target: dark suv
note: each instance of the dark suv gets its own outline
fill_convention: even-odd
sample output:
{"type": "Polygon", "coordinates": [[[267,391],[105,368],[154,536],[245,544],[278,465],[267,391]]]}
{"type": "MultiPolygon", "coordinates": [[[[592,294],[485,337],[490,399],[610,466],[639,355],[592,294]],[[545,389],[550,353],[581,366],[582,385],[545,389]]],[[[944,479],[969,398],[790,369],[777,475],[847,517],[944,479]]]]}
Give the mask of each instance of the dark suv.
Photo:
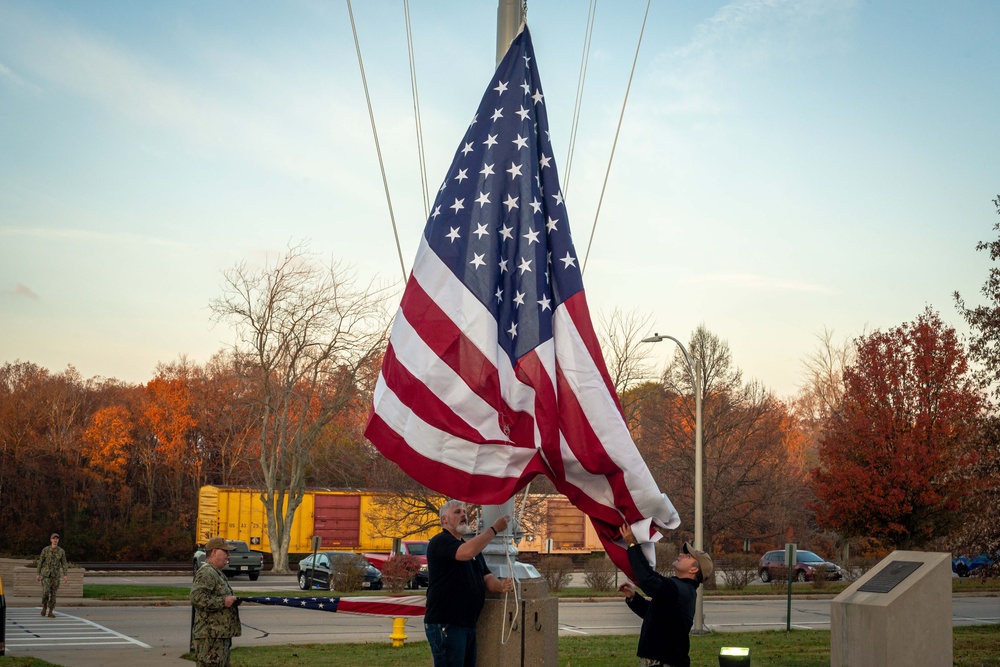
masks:
{"type": "MultiPolygon", "coordinates": [[[[831,580],[840,580],[844,577],[841,568],[835,564],[824,559],[809,551],[796,551],[796,563],[795,563],[792,576],[794,581],[814,581],[818,568],[825,567],[826,579],[831,580]]],[[[780,550],[766,552],[759,562],[759,575],[763,582],[769,582],[774,579],[786,579],[788,575],[788,569],[785,562],[785,550],[780,550]]]]}

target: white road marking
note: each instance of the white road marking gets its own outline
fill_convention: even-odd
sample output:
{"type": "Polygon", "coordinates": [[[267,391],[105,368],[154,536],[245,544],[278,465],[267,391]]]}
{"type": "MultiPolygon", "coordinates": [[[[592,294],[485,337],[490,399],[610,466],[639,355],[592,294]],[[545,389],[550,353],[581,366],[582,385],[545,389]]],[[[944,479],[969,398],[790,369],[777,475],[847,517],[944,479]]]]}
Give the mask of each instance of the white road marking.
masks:
{"type": "Polygon", "coordinates": [[[150,649],[149,645],[88,620],[61,612],[55,612],[55,618],[42,617],[38,613],[41,608],[27,609],[7,609],[6,636],[6,649],[15,651],[19,648],[56,648],[74,646],[132,645],[150,649]]]}

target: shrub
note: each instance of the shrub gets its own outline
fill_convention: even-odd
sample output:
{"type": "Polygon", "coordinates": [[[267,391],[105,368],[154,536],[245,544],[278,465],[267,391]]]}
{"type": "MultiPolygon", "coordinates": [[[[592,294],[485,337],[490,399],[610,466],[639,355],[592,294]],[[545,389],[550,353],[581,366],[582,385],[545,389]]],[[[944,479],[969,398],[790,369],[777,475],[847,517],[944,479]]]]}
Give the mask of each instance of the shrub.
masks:
{"type": "Polygon", "coordinates": [[[337,565],[331,576],[330,589],[345,592],[360,590],[365,579],[365,571],[368,564],[360,559],[352,559],[337,565]]]}
{"type": "Polygon", "coordinates": [[[617,569],[613,562],[609,558],[603,557],[597,558],[590,558],[585,561],[584,568],[586,586],[597,592],[604,592],[611,591],[614,587],[615,574],[617,569]]]}
{"type": "Polygon", "coordinates": [[[742,590],[755,580],[757,576],[759,558],[751,554],[738,553],[729,555],[720,560],[719,567],[723,582],[727,587],[742,590]]]}
{"type": "Polygon", "coordinates": [[[382,570],[382,580],[385,587],[392,593],[400,593],[420,570],[421,563],[418,557],[410,554],[400,554],[388,558],[382,570]]]}
{"type": "Polygon", "coordinates": [[[557,592],[570,583],[573,567],[573,563],[571,558],[564,556],[547,556],[542,558],[537,568],[546,580],[550,591],[557,592]]]}
{"type": "Polygon", "coordinates": [[[824,589],[830,580],[830,574],[826,565],[820,565],[814,569],[812,587],[815,589],[824,589]]]}
{"type": "Polygon", "coordinates": [[[856,581],[866,574],[871,568],[879,562],[880,558],[852,558],[844,564],[842,568],[845,579],[852,582],[856,581]]]}

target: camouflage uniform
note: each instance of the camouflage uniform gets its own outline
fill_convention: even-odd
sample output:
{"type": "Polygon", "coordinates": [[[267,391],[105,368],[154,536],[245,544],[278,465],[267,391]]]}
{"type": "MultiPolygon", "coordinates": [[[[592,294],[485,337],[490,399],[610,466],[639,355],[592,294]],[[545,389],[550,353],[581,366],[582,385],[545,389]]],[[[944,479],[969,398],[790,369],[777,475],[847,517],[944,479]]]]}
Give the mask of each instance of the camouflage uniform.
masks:
{"type": "Polygon", "coordinates": [[[65,552],[61,547],[49,545],[43,549],[37,563],[37,574],[41,578],[42,594],[42,612],[44,616],[46,609],[51,616],[56,603],[56,596],[60,583],[60,578],[68,575],[68,565],[65,552]]]}
{"type": "Polygon", "coordinates": [[[211,563],[204,563],[195,575],[190,594],[190,601],[195,610],[193,631],[196,648],[196,661],[198,667],[228,667],[232,637],[241,636],[241,625],[237,606],[224,607],[225,598],[234,594],[224,574],[211,563]]]}

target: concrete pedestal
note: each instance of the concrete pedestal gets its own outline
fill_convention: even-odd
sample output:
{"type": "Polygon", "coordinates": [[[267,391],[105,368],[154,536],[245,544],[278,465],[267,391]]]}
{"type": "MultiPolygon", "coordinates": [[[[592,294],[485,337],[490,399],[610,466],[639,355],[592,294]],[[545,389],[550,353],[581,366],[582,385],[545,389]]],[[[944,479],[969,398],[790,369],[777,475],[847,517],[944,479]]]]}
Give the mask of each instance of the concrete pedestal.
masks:
{"type": "Polygon", "coordinates": [[[896,551],[870,570],[867,574],[836,597],[831,604],[831,667],[952,667],[952,653],[951,554],[904,551],[896,551]]]}
{"type": "Polygon", "coordinates": [[[543,578],[519,582],[521,593],[516,603],[513,594],[508,595],[505,611],[503,595],[487,594],[485,605],[477,626],[477,666],[482,667],[545,667],[558,664],[558,600],[548,595],[547,585],[543,578]]]}

